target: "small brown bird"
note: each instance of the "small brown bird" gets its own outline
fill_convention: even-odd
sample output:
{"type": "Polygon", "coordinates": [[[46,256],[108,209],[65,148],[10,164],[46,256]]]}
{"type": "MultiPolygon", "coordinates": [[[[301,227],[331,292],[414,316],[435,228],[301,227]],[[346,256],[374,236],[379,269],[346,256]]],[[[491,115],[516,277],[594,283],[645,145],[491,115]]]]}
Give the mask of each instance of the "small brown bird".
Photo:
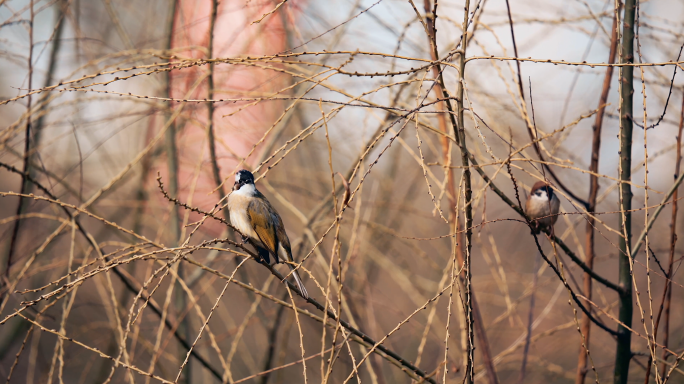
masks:
{"type": "MultiPolygon", "coordinates": [[[[228,205],[231,223],[242,233],[244,242],[251,238],[256,245],[257,252],[264,263],[270,263],[270,256],[274,257],[276,264],[280,259],[288,263],[289,269],[294,270],[295,266],[290,264],[293,260],[290,242],[279,214],[262,193],[257,190],[254,183],[254,177],[252,173],[246,170],[241,170],[236,173],[233,189],[228,198],[228,205]]],[[[308,299],[308,293],[298,273],[295,270],[292,274],[301,293],[303,298],[308,299]]]]}
{"type": "Polygon", "coordinates": [[[525,211],[532,221],[533,228],[533,233],[538,234],[542,228],[551,229],[557,220],[560,206],[560,201],[549,184],[542,181],[538,181],[533,186],[527,199],[525,211]]]}

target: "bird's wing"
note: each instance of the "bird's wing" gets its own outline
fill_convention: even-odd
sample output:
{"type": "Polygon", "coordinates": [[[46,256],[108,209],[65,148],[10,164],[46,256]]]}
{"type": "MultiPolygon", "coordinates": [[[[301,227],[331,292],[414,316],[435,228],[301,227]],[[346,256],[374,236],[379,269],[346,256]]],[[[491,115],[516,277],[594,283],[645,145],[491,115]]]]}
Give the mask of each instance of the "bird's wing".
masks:
{"type": "Polygon", "coordinates": [[[274,220],[276,224],[276,234],[279,242],[284,249],[286,253],[287,259],[289,259],[285,261],[293,261],[290,242],[284,227],[282,220],[277,212],[273,210],[276,220],[274,220]]]}
{"type": "MultiPolygon", "coordinates": [[[[288,238],[281,218],[275,209],[262,194],[257,191],[257,197],[248,206],[247,211],[254,229],[262,243],[266,246],[273,255],[277,263],[279,257],[285,261],[293,262],[290,243],[288,238]],[[286,255],[281,255],[283,250],[286,255]]],[[[309,299],[308,293],[304,285],[300,276],[296,270],[294,265],[288,264],[303,299],[309,299]]]]}
{"type": "Polygon", "coordinates": [[[277,257],[278,238],[276,234],[276,227],[271,219],[272,215],[268,202],[260,199],[252,199],[248,205],[247,210],[251,225],[254,230],[266,249],[276,257],[277,257]]]}
{"type": "MultiPolygon", "coordinates": [[[[270,212],[271,216],[271,222],[275,228],[276,242],[277,240],[276,247],[279,244],[282,246],[286,254],[282,257],[286,259],[283,261],[293,261],[293,259],[291,251],[291,247],[282,219],[275,208],[269,202],[264,195],[258,192],[259,196],[264,205],[268,207],[268,211],[270,212]]],[[[276,248],[276,252],[279,250],[276,248]]]]}

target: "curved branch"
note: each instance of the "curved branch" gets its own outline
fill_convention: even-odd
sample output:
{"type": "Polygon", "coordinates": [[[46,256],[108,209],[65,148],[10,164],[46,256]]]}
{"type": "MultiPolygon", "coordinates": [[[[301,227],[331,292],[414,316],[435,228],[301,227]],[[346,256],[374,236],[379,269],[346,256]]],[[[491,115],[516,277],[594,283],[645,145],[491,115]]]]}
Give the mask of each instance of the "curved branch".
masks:
{"type": "MultiPolygon", "coordinates": [[[[52,200],[59,201],[50,191],[36,180],[28,173],[22,172],[18,169],[10,165],[0,162],[0,166],[12,172],[22,175],[28,182],[32,183],[52,200]]],[[[79,220],[63,205],[60,206],[69,218],[73,220],[78,230],[90,245],[99,250],[100,254],[104,254],[101,248],[85,230],[79,220]]],[[[112,270],[116,276],[120,279],[126,288],[133,293],[138,294],[141,288],[135,286],[133,279],[129,279],[126,273],[117,267],[113,267],[112,270]]],[[[186,350],[190,350],[190,345],[180,334],[176,325],[172,324],[168,317],[164,317],[164,324],[168,330],[172,330],[175,338],[186,350]]],[[[195,350],[191,350],[191,356],[196,359],[216,377],[221,379],[222,375],[205,358],[198,354],[195,350]]],[[[162,317],[162,311],[157,303],[144,293],[143,292],[139,299],[147,304],[158,317],[162,317]]],[[[11,293],[7,291],[7,296],[11,293]]],[[[107,261],[107,256],[104,260],[107,261]]]]}
{"type": "MultiPolygon", "coordinates": [[[[610,334],[617,335],[617,332],[612,330],[592,316],[590,311],[585,308],[579,300],[577,296],[569,285],[564,277],[552,262],[545,255],[538,241],[537,233],[533,230],[532,232],[539,254],[553,270],[570,293],[575,302],[579,305],[580,309],[588,316],[586,317],[610,334]]],[[[509,173],[513,182],[516,198],[518,204],[515,208],[522,210],[522,206],[519,193],[517,182],[511,171],[509,162],[507,164],[509,173]]],[[[523,358],[523,364],[521,372],[520,381],[523,381],[525,369],[525,361],[526,355],[523,358]]],[[[525,215],[524,217],[530,229],[533,229],[531,220],[525,215]]],[[[548,231],[544,231],[550,240],[554,236],[552,229],[550,235],[548,231]]],[[[533,295],[530,306],[533,307],[533,295]]],[[[535,267],[536,270],[539,267],[535,267]]]]}
{"type": "MultiPolygon", "coordinates": [[[[551,238],[579,267],[597,281],[609,288],[619,293],[623,291],[621,287],[614,283],[599,275],[590,268],[577,256],[570,249],[561,239],[551,233],[547,230],[542,231],[551,237],[551,238]]],[[[528,219],[524,211],[514,202],[503,193],[494,183],[481,168],[473,155],[469,152],[467,153],[474,168],[489,186],[491,190],[497,194],[501,199],[521,216],[528,219]]]]}
{"type": "MultiPolygon", "coordinates": [[[[429,374],[421,370],[399,355],[379,344],[376,349],[382,352],[393,359],[399,364],[431,384],[436,384],[429,374]]],[[[223,223],[241,235],[240,231],[225,220],[217,216],[210,212],[206,212],[200,209],[181,202],[174,198],[170,197],[164,189],[161,180],[161,176],[157,178],[159,187],[164,197],[173,203],[195,212],[203,214],[213,218],[223,223]]],[[[284,276],[271,265],[266,263],[260,263],[282,282],[288,285],[290,289],[303,298],[301,291],[284,276]]],[[[346,321],[339,319],[340,324],[347,330],[367,343],[371,345],[376,345],[377,343],[367,335],[353,327],[346,321]]],[[[314,299],[310,297],[305,300],[323,312],[327,312],[327,316],[333,320],[338,320],[337,316],[329,309],[328,309],[314,299]]],[[[242,249],[256,260],[260,260],[259,256],[241,244],[234,242],[228,242],[242,249]]],[[[248,241],[251,245],[256,247],[256,245],[250,237],[248,241]]]]}
{"type": "MultiPolygon", "coordinates": [[[[567,282],[563,277],[560,272],[556,267],[547,257],[543,252],[538,240],[537,235],[533,233],[536,245],[539,252],[542,257],[557,275],[571,295],[575,302],[586,316],[595,324],[602,329],[608,333],[613,336],[617,336],[620,334],[618,332],[611,329],[607,326],[594,317],[591,313],[581,302],[577,296],[567,282]]],[[[555,234],[553,237],[555,238],[555,234]]]]}
{"type": "MultiPolygon", "coordinates": [[[[539,147],[539,143],[535,139],[536,132],[533,136],[532,128],[529,123],[529,118],[526,122],[528,128],[527,130],[531,141],[534,142],[533,148],[542,162],[542,167],[548,171],[557,186],[576,201],[581,204],[587,209],[589,208],[589,203],[576,195],[565,186],[556,175],[554,171],[546,164],[544,162],[544,158],[539,147]]],[[[518,59],[518,53],[510,7],[509,0],[506,0],[507,13],[509,22],[515,59],[518,59]]],[[[525,102],[520,64],[520,60],[515,60],[517,68],[518,89],[520,94],[524,113],[527,117],[527,111],[525,106],[525,102]]],[[[532,107],[532,112],[534,113],[533,105],[532,107]]],[[[536,124],[533,128],[536,130],[536,124]]]]}

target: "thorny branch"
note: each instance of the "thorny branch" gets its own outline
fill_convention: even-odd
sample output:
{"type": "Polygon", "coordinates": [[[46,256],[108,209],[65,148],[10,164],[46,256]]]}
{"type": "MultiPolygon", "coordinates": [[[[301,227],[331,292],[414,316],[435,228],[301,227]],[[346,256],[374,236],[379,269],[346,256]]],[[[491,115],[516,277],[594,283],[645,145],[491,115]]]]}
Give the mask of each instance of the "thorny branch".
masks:
{"type": "MultiPolygon", "coordinates": [[[[536,235],[534,245],[571,299],[570,315],[551,300],[538,319],[530,307],[520,355],[527,363],[526,378],[547,370],[570,377],[550,359],[572,359],[562,354],[538,358],[530,345],[578,324],[576,307],[584,314],[577,344],[581,346],[576,378],[581,384],[589,368],[609,365],[614,355],[590,353],[590,323],[618,339],[615,380],[625,383],[634,352],[627,341],[632,333],[649,345],[646,382],[654,370],[657,383],[669,380],[684,355],[667,360],[677,349],[670,335],[681,330],[674,315],[682,287],[677,271],[677,190],[684,178],[679,168],[681,123],[676,144],[669,145],[675,120],[667,116],[678,68],[682,68],[681,23],[656,10],[639,10],[637,1],[626,1],[623,21],[619,3],[603,5],[589,1],[558,18],[532,2],[539,14],[525,14],[527,4],[507,3],[507,15],[484,10],[485,0],[462,4],[424,0],[422,15],[414,0],[397,3],[401,10],[389,19],[386,2],[358,3],[345,12],[317,14],[313,24],[301,23],[321,5],[287,1],[247,2],[243,26],[234,27],[238,12],[211,0],[199,20],[179,1],[162,27],[157,3],[133,8],[118,0],[105,0],[106,16],[93,24],[90,3],[64,1],[12,3],[0,0],[5,16],[0,28],[22,36],[2,49],[2,67],[14,68],[0,104],[7,121],[0,131],[1,169],[9,174],[0,195],[13,204],[0,220],[3,241],[2,320],[3,341],[0,356],[14,355],[7,382],[43,376],[63,382],[77,372],[87,382],[92,374],[114,383],[137,376],[169,383],[187,373],[186,382],[196,381],[200,372],[184,370],[191,356],[218,380],[275,382],[308,381],[362,380],[379,384],[397,378],[382,365],[385,361],[415,382],[468,381],[486,374],[491,383],[509,379],[501,360],[516,348],[494,355],[499,343],[486,337],[490,324],[521,327],[518,304],[529,294],[541,303],[549,276],[539,275],[531,291],[516,271],[532,243],[508,238],[530,225],[521,188],[548,175],[559,195],[571,198],[573,211],[560,213],[555,229],[544,232],[554,248],[555,262],[546,255],[536,235]],[[307,276],[307,288],[325,294],[300,305],[296,297],[271,293],[300,292],[274,266],[248,262],[256,256],[250,246],[229,239],[235,230],[226,214],[224,178],[218,165],[254,169],[285,222],[300,273],[307,276]],[[597,109],[561,129],[547,133],[542,123],[556,108],[557,87],[550,87],[545,72],[561,75],[574,70],[578,80],[606,71],[597,109]],[[574,45],[586,42],[593,52],[611,36],[607,63],[567,60],[574,45]],[[520,67],[541,70],[528,73],[547,100],[528,116],[520,67]],[[620,117],[621,153],[601,145],[601,126],[604,115],[620,117]],[[544,49],[561,42],[554,31],[568,28],[574,42],[559,54],[520,57],[531,43],[544,49]],[[641,70],[644,116],[641,124],[632,115],[633,69],[641,70]],[[170,138],[168,193],[158,175],[156,193],[147,175],[166,167],[158,140],[170,138]],[[546,333],[531,334],[549,311],[575,319],[546,333]],[[632,151],[631,125],[645,129],[643,159],[632,151]],[[662,184],[653,170],[671,159],[676,159],[675,177],[662,184]],[[460,282],[457,300],[439,301],[451,272],[460,282]],[[636,332],[630,321],[632,285],[645,330],[636,332]],[[613,69],[620,70],[618,108],[608,103],[613,69]],[[43,370],[41,333],[58,339],[43,370]],[[595,113],[593,145],[574,145],[595,113]],[[659,308],[652,310],[651,283],[665,282],[659,308]],[[660,214],[667,204],[673,204],[671,231],[662,231],[660,214]],[[448,211],[448,235],[429,213],[448,211]],[[54,26],[38,29],[35,22],[54,9],[54,26]],[[264,266],[286,286],[262,284],[264,266]],[[631,240],[631,217],[644,217],[638,236],[631,240]],[[618,284],[607,278],[615,267],[615,253],[622,264],[618,284]],[[227,274],[220,272],[228,256],[242,265],[227,274]],[[589,198],[585,201],[572,193],[589,180],[589,198]],[[657,116],[647,125],[646,91],[657,116]],[[177,293],[188,299],[172,301],[170,281],[179,281],[177,293]],[[649,302],[642,308],[638,287],[645,282],[649,302]],[[643,206],[631,208],[632,192],[643,195],[643,206]],[[572,275],[579,270],[585,277],[581,293],[572,275]],[[144,15],[148,20],[130,31],[134,15],[144,15]],[[176,266],[195,268],[192,283],[176,266]],[[598,165],[599,152],[605,164],[620,162],[619,171],[598,165]],[[483,258],[493,278],[479,278],[483,258]],[[648,57],[669,57],[679,47],[677,60],[655,61],[648,57]],[[578,223],[586,223],[584,245],[577,233],[578,223]],[[414,138],[404,132],[409,121],[417,130],[414,138]],[[633,39],[638,41],[639,61],[631,53],[633,39]],[[289,42],[283,45],[277,31],[286,29],[289,42]],[[506,205],[522,218],[505,218],[506,205]],[[644,168],[644,183],[630,178],[644,168]],[[20,193],[7,191],[21,177],[20,193]],[[459,165],[452,164],[456,145],[461,156],[459,165]],[[497,302],[496,288],[503,295],[504,311],[497,302]],[[308,320],[324,324],[309,332],[308,320]],[[564,264],[557,247],[574,262],[564,264]],[[106,54],[93,47],[95,41],[107,47],[106,54]],[[668,248],[669,262],[656,258],[668,248]],[[204,34],[200,40],[192,37],[196,27],[204,34]],[[421,195],[427,185],[432,204],[421,195]],[[229,294],[242,289],[248,299],[229,294]],[[145,333],[153,327],[157,344],[145,333]],[[648,259],[639,261],[642,243],[648,259]],[[258,341],[270,329],[269,343],[258,341]],[[84,202],[83,191],[96,192],[84,202]],[[611,312],[619,301],[620,316],[611,312]]],[[[582,101],[567,96],[569,114],[582,101]]]]}

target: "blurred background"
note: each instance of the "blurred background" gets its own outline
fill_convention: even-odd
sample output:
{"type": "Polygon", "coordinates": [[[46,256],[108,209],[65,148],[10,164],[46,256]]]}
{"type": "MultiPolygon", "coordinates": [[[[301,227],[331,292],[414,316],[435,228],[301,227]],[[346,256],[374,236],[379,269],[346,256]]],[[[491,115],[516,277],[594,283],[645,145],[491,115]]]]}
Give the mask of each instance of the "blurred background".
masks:
{"type": "MultiPolygon", "coordinates": [[[[463,266],[465,221],[463,169],[451,117],[435,76],[441,74],[445,90],[454,98],[462,84],[466,144],[485,172],[510,200],[525,199],[535,181],[548,180],[557,187],[562,209],[554,232],[580,260],[589,260],[587,202],[591,175],[597,175],[593,269],[608,281],[618,282],[619,69],[610,74],[605,102],[601,99],[608,66],[584,65],[608,63],[618,2],[597,0],[546,1],[518,0],[505,0],[468,1],[468,36],[463,40],[464,1],[402,0],[305,1],[227,0],[0,0],[0,269],[2,276],[0,375],[10,382],[47,383],[157,382],[384,383],[421,382],[406,365],[352,336],[301,298],[230,242],[239,238],[220,220],[174,205],[160,190],[193,207],[227,217],[219,202],[231,190],[236,170],[253,170],[257,187],[281,214],[310,295],[359,330],[439,382],[461,382],[464,378],[468,334],[463,266]],[[601,125],[599,151],[591,151],[595,125],[601,125]],[[462,48],[467,59],[463,81],[458,73],[462,48]],[[600,155],[596,170],[591,167],[592,153],[600,155]],[[542,137],[537,153],[530,136],[542,137]],[[429,36],[436,8],[436,36],[429,36]],[[345,191],[354,195],[343,211],[345,191]],[[439,57],[442,71],[429,64],[439,57]]],[[[470,257],[472,288],[475,298],[475,382],[612,382],[616,339],[594,325],[592,329],[560,279],[540,257],[528,224],[472,171],[473,223],[470,257]]],[[[635,293],[629,382],[644,382],[650,357],[648,340],[657,330],[657,365],[649,374],[658,383],[676,360],[672,355],[661,368],[663,344],[675,355],[684,351],[681,245],[671,239],[682,228],[681,215],[668,203],[649,233],[650,256],[641,248],[632,267],[635,293]]],[[[637,234],[673,184],[683,110],[684,77],[671,65],[648,65],[634,68],[634,120],[643,126],[661,123],[645,131],[635,125],[632,157],[633,233],[637,234]]],[[[677,62],[684,36],[684,2],[639,1],[635,63],[677,62]]],[[[611,330],[617,327],[618,295],[598,282],[586,289],[583,270],[542,234],[538,242],[574,292],[592,300],[591,312],[611,330]]],[[[684,373],[677,367],[668,379],[684,383],[684,373]]]]}

